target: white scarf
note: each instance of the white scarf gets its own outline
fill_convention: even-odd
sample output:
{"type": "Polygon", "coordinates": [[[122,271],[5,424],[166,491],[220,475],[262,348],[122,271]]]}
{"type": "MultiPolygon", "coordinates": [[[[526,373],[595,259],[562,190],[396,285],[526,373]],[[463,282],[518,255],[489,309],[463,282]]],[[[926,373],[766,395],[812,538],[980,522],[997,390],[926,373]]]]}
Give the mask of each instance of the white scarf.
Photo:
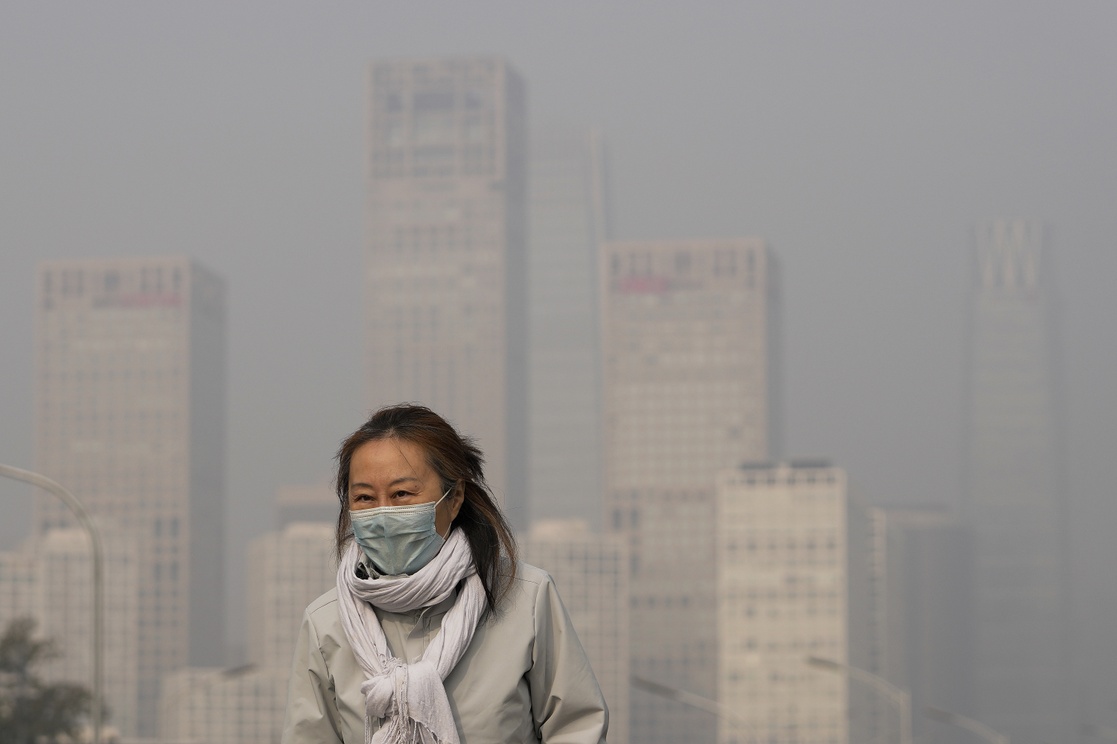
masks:
{"type": "Polygon", "coordinates": [[[365,744],[459,744],[459,737],[443,683],[469,645],[486,606],[483,584],[476,573],[468,541],[461,529],[453,529],[444,546],[428,564],[411,576],[360,578],[355,574],[360,552],[355,542],[350,543],[340,563],[337,579],[340,616],[348,641],[367,679],[360,688],[366,699],[365,744]],[[461,590],[451,609],[445,614],[439,631],[417,662],[407,665],[392,655],[373,606],[396,614],[434,605],[450,597],[460,582],[461,590]],[[372,736],[372,720],[382,721],[379,730],[372,736]]]}

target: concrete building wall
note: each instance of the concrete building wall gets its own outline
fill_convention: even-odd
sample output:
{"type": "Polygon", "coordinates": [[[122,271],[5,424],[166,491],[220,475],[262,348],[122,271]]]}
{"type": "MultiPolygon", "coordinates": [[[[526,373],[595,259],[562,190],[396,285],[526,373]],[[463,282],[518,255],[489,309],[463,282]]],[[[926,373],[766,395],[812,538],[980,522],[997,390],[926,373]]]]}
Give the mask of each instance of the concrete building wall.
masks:
{"type": "MultiPolygon", "coordinates": [[[[136,635],[140,673],[139,730],[142,735],[153,731],[155,699],[161,674],[194,661],[216,660],[223,652],[224,584],[223,557],[225,425],[225,300],[222,280],[185,257],[160,257],[50,261],[39,266],[35,313],[35,468],[71,489],[95,518],[112,520],[138,548],[140,559],[139,629],[136,635]]],[[[36,529],[39,533],[73,524],[65,506],[43,495],[36,498],[36,529]]]]}
{"type": "MultiPolygon", "coordinates": [[[[87,534],[80,527],[49,530],[37,543],[35,554],[35,613],[40,633],[57,644],[60,656],[43,667],[44,677],[52,681],[69,681],[91,688],[93,664],[92,647],[93,636],[94,584],[92,578],[92,550],[87,534]]],[[[137,547],[118,531],[103,528],[101,532],[103,547],[103,695],[110,714],[105,723],[124,736],[135,736],[138,728],[139,672],[136,638],[139,628],[139,585],[140,563],[137,547]]]]}
{"type": "Polygon", "coordinates": [[[629,606],[627,550],[619,536],[593,534],[581,520],[550,520],[535,523],[522,545],[523,556],[526,561],[547,571],[553,577],[604,694],[610,711],[609,741],[613,744],[626,744],[630,739],[628,733],[629,695],[629,606]]]}
{"type": "Polygon", "coordinates": [[[227,669],[215,668],[183,668],[168,676],[163,687],[158,707],[160,740],[170,742],[201,742],[205,744],[277,744],[281,737],[285,710],[288,674],[286,670],[247,666],[227,669]]]}
{"type": "Polygon", "coordinates": [[[722,744],[745,744],[756,741],[804,744],[839,744],[865,740],[852,735],[847,712],[851,705],[850,686],[844,675],[813,668],[806,661],[812,656],[843,664],[855,664],[850,645],[851,595],[849,509],[846,475],[842,470],[822,464],[800,465],[781,463],[724,471],[717,488],[716,549],[717,581],[717,701],[737,714],[735,719],[720,718],[717,739],[722,744]]]}
{"type": "Polygon", "coordinates": [[[335,585],[337,568],[334,552],[335,529],[331,523],[295,523],[286,526],[282,531],[265,534],[253,540],[249,545],[247,558],[248,592],[246,613],[249,662],[260,667],[277,667],[285,671],[289,669],[304,610],[315,599],[335,585]]]}
{"type": "MultiPolygon", "coordinates": [[[[742,461],[768,458],[774,422],[773,383],[778,362],[772,359],[776,329],[774,260],[761,239],[608,242],[603,251],[602,280],[606,486],[605,528],[627,540],[630,559],[631,622],[630,641],[633,675],[711,699],[716,698],[716,657],[714,517],[716,473],[742,461]]],[[[717,726],[712,715],[638,690],[632,694],[631,735],[633,741],[671,742],[714,739],[717,726]]]]}
{"type": "Polygon", "coordinates": [[[11,621],[21,617],[34,616],[35,606],[35,563],[32,550],[25,547],[19,550],[0,553],[0,628],[6,628],[11,621]]]}

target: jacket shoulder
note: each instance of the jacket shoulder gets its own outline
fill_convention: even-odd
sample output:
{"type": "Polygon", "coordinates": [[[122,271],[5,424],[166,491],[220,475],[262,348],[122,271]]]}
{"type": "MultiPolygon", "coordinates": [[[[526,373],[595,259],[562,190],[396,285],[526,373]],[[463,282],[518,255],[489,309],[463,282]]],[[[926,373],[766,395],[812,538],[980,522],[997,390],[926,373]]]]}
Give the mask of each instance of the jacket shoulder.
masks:
{"type": "Polygon", "coordinates": [[[309,604],[306,609],[306,616],[314,616],[322,614],[324,612],[332,612],[336,614],[336,607],[338,599],[337,591],[336,587],[333,587],[309,604]]]}
{"type": "Polygon", "coordinates": [[[517,562],[516,569],[515,581],[524,585],[538,586],[546,584],[553,584],[554,581],[550,574],[544,570],[535,566],[522,562],[517,562]]]}

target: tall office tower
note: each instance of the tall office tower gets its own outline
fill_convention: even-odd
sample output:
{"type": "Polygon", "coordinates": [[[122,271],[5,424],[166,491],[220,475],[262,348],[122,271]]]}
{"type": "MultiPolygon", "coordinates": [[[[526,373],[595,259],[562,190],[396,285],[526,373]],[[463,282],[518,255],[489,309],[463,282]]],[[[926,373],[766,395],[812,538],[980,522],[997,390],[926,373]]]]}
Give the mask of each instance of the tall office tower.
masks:
{"type": "MultiPolygon", "coordinates": [[[[76,528],[51,529],[38,542],[36,553],[36,616],[39,620],[39,631],[57,644],[61,655],[43,668],[44,677],[53,681],[68,681],[89,686],[92,675],[93,608],[94,602],[91,577],[91,547],[85,530],[76,528]]],[[[124,535],[102,525],[104,614],[103,659],[103,692],[109,715],[105,723],[126,736],[136,736],[138,708],[138,650],[135,639],[139,629],[139,562],[136,546],[124,535]]]]}
{"type": "Polygon", "coordinates": [[[486,455],[488,480],[514,526],[526,521],[527,462],[526,142],[524,85],[507,63],[491,58],[436,58],[375,62],[370,66],[368,95],[365,302],[365,350],[368,399],[373,406],[409,401],[425,403],[475,439],[486,455]]]}
{"type": "Polygon", "coordinates": [[[842,673],[811,667],[808,657],[860,668],[865,662],[866,640],[856,632],[864,624],[867,553],[863,548],[864,520],[848,499],[846,474],[824,462],[746,465],[723,473],[718,482],[716,531],[718,702],[735,717],[719,717],[717,741],[723,744],[744,744],[762,740],[792,744],[838,744],[879,741],[861,726],[869,721],[864,705],[872,700],[842,673]]]}
{"type": "Polygon", "coordinates": [[[627,555],[623,540],[617,535],[608,536],[592,533],[582,520],[548,520],[534,523],[528,537],[522,543],[524,560],[549,572],[555,580],[600,685],[610,711],[609,740],[612,744],[628,743],[629,677],[627,555]]]}
{"type": "MultiPolygon", "coordinates": [[[[35,326],[35,456],[38,470],[71,489],[97,519],[112,520],[137,544],[142,568],[139,580],[139,733],[148,736],[154,728],[155,697],[161,675],[182,665],[219,660],[223,639],[223,553],[225,433],[225,302],[223,281],[182,256],[52,261],[39,266],[35,326]]],[[[38,532],[72,524],[64,504],[44,498],[35,500],[38,532]]]]}
{"type": "Polygon", "coordinates": [[[967,380],[964,520],[974,531],[975,560],[974,583],[976,626],[974,662],[977,718],[1010,736],[1014,744],[1070,741],[1073,736],[1069,719],[1069,579],[1066,560],[1066,498],[1060,453],[1061,411],[1054,354],[1055,311],[1050,258],[1041,226],[1032,222],[998,220],[978,226],[970,309],[967,380]]]}
{"type": "MultiPolygon", "coordinates": [[[[911,692],[912,711],[924,711],[931,707],[968,716],[973,714],[970,660],[972,656],[972,544],[970,534],[944,506],[892,506],[869,508],[870,536],[870,633],[875,642],[868,670],[911,692]]],[[[971,734],[956,726],[936,722],[923,715],[913,716],[914,740],[961,744],[971,741],[971,734]]],[[[884,722],[876,728],[898,741],[898,734],[884,722]]]]}
{"type": "MultiPolygon", "coordinates": [[[[708,698],[716,697],[716,626],[714,618],[714,488],[718,471],[746,460],[766,459],[777,438],[778,331],[775,264],[762,239],[607,243],[603,252],[603,335],[607,529],[625,536],[630,554],[631,629],[630,640],[633,673],[639,677],[708,698]]],[[[710,741],[715,737],[716,723],[710,714],[636,690],[631,697],[630,738],[642,742],[710,741]]]]}
{"type": "Polygon", "coordinates": [[[530,406],[530,508],[532,519],[581,519],[596,527],[600,523],[603,488],[601,433],[601,362],[599,333],[598,250],[608,233],[603,142],[597,133],[581,134],[550,132],[532,138],[530,166],[529,230],[530,406]]]}
{"type": "Polygon", "coordinates": [[[334,556],[335,527],[329,522],[297,522],[288,525],[280,532],[269,533],[254,539],[248,547],[247,569],[250,580],[248,584],[247,629],[249,662],[260,667],[276,667],[289,670],[304,610],[315,599],[336,583],[337,565],[334,556]]]}

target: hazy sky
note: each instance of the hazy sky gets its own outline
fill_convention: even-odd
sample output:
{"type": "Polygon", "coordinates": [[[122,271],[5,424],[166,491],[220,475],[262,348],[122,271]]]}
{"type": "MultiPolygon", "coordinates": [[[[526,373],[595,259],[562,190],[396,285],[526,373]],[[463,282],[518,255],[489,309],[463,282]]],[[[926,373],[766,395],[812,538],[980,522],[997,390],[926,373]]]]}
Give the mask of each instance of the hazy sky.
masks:
{"type": "MultiPolygon", "coordinates": [[[[952,501],[957,497],[963,312],[972,225],[994,216],[1039,218],[1052,227],[1060,288],[1077,563],[1097,632],[1117,605],[1112,530],[1117,523],[1117,481],[1110,463],[1117,445],[1117,293],[1110,288],[1117,271],[1117,5],[1107,2],[766,3],[614,2],[45,3],[7,1],[0,15],[0,462],[31,467],[32,283],[36,261],[49,258],[164,253],[191,254],[227,279],[230,311],[230,558],[241,559],[241,541],[271,526],[260,514],[279,484],[325,480],[338,440],[362,421],[360,326],[365,65],[373,57],[491,53],[507,58],[528,82],[531,125],[598,126],[609,140],[616,238],[761,235],[783,262],[787,454],[827,456],[848,469],[859,494],[871,501],[952,501]]],[[[10,547],[31,523],[22,490],[0,485],[0,547],[10,547]]]]}

